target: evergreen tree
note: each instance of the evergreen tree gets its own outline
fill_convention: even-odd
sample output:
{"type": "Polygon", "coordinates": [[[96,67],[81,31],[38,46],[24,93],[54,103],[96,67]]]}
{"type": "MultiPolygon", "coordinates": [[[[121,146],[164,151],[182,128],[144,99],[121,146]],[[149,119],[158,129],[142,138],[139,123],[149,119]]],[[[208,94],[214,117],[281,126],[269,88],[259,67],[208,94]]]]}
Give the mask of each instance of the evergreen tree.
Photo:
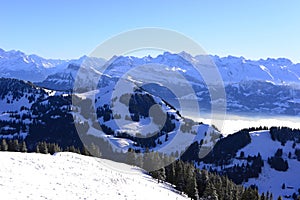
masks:
{"type": "Polygon", "coordinates": [[[269,200],[273,200],[273,195],[274,194],[270,193],[270,197],[269,200]]]}
{"type": "Polygon", "coordinates": [[[141,168],[143,168],[143,156],[138,154],[136,156],[136,165],[141,168]]]}
{"type": "Polygon", "coordinates": [[[266,200],[266,198],[264,194],[264,191],[261,196],[260,200],[266,200]]]}
{"type": "Polygon", "coordinates": [[[257,190],[254,190],[250,188],[247,188],[244,192],[241,199],[244,200],[259,200],[259,195],[257,190]]]}
{"type": "Polygon", "coordinates": [[[36,150],[35,151],[36,153],[40,153],[40,151],[39,144],[36,145],[36,150]]]}
{"type": "Polygon", "coordinates": [[[8,145],[6,141],[6,139],[2,139],[1,144],[1,151],[7,151],[8,149],[8,145]]]}
{"type": "Polygon", "coordinates": [[[17,152],[19,151],[19,145],[18,140],[14,139],[16,140],[9,140],[8,145],[8,151],[17,152]]]}
{"type": "Polygon", "coordinates": [[[90,150],[91,155],[97,157],[101,157],[102,155],[100,151],[100,150],[99,146],[95,145],[92,141],[91,145],[90,150]]]}
{"type": "Polygon", "coordinates": [[[165,169],[163,166],[162,168],[151,172],[150,175],[151,173],[152,177],[158,180],[158,183],[163,182],[166,180],[166,176],[165,169]]]}
{"type": "Polygon", "coordinates": [[[143,167],[146,171],[150,171],[153,170],[154,166],[154,161],[153,163],[154,158],[154,154],[153,152],[149,152],[149,151],[148,147],[146,150],[143,159],[144,157],[143,163],[143,167]]]}
{"type": "Polygon", "coordinates": [[[243,150],[242,152],[241,150],[240,154],[240,158],[244,158],[244,154],[245,155],[243,150]]]}
{"type": "Polygon", "coordinates": [[[53,154],[57,152],[61,152],[62,150],[60,146],[56,143],[52,143],[47,145],[49,153],[53,155],[53,154]]]}
{"type": "Polygon", "coordinates": [[[293,199],[296,200],[297,198],[297,194],[294,192],[292,196],[293,199]]]}
{"type": "Polygon", "coordinates": [[[66,150],[68,152],[74,152],[72,153],[76,152],[76,148],[72,145],[72,146],[67,147],[66,150]]]}
{"type": "Polygon", "coordinates": [[[37,146],[37,150],[36,148],[37,152],[37,153],[48,154],[48,150],[47,143],[45,142],[39,142],[37,146]]]}
{"type": "Polygon", "coordinates": [[[184,175],[183,166],[183,162],[179,160],[179,161],[176,162],[175,171],[176,175],[175,173],[175,184],[177,189],[182,192],[184,188],[184,175]]]}
{"type": "Polygon", "coordinates": [[[267,191],[266,196],[266,200],[269,200],[269,194],[270,196],[269,191],[267,191]]]}
{"type": "Polygon", "coordinates": [[[87,146],[83,146],[81,150],[81,154],[84,155],[88,156],[91,154],[87,151],[89,150],[85,147],[87,146]]]}
{"type": "Polygon", "coordinates": [[[21,145],[20,146],[20,151],[23,152],[27,152],[27,147],[25,141],[22,141],[21,145]]]}
{"type": "Polygon", "coordinates": [[[126,163],[130,165],[135,165],[136,162],[135,153],[133,149],[129,148],[126,154],[126,163]]]}
{"type": "Polygon", "coordinates": [[[203,194],[203,198],[204,197],[211,200],[217,200],[219,199],[217,193],[215,186],[214,187],[213,183],[210,182],[212,181],[208,181],[207,185],[206,186],[205,190],[203,194]]]}
{"type": "Polygon", "coordinates": [[[185,177],[186,177],[186,192],[188,195],[189,196],[194,199],[199,199],[198,187],[197,184],[195,171],[194,167],[190,164],[189,164],[187,169],[185,177]]]}
{"type": "Polygon", "coordinates": [[[175,162],[171,163],[167,168],[166,166],[166,181],[172,184],[176,183],[175,182],[175,162]]]}
{"type": "Polygon", "coordinates": [[[277,200],[282,200],[282,197],[280,195],[277,200]]]}

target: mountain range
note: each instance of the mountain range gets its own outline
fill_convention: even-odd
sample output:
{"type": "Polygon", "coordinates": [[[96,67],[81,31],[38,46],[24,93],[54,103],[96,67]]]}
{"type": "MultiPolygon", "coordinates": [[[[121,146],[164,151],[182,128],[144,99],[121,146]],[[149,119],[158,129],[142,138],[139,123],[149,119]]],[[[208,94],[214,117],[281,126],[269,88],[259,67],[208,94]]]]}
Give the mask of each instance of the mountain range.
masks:
{"type": "MultiPolygon", "coordinates": [[[[300,78],[299,63],[294,63],[288,59],[284,58],[275,59],[271,58],[256,60],[250,60],[243,57],[237,57],[231,56],[225,57],[213,56],[209,56],[218,68],[225,84],[236,83],[243,81],[254,80],[267,81],[276,84],[299,84],[300,78]]],[[[82,64],[87,57],[86,55],[78,59],[69,60],[51,59],[45,59],[36,55],[27,55],[23,52],[12,50],[7,52],[0,48],[0,73],[1,77],[17,78],[33,82],[46,80],[45,79],[48,75],[65,70],[69,64],[78,65],[82,64]],[[22,72],[25,73],[22,77],[22,72]]],[[[160,55],[155,58],[149,56],[144,58],[126,57],[112,58],[116,63],[124,65],[140,65],[147,62],[164,64],[175,68],[172,70],[178,70],[185,67],[181,64],[188,61],[193,64],[197,63],[201,58],[203,56],[197,56],[193,57],[186,52],[182,52],[177,55],[166,52],[162,55],[160,55]]],[[[104,59],[98,58],[96,66],[101,67],[105,61],[104,59]]]]}
{"type": "MultiPolygon", "coordinates": [[[[34,151],[38,142],[56,143],[65,148],[73,145],[77,147],[90,146],[95,143],[101,146],[102,157],[124,161],[123,152],[145,153],[149,151],[155,151],[191,162],[198,168],[227,176],[236,183],[258,188],[259,193],[271,192],[277,196],[281,195],[288,199],[300,195],[298,189],[300,185],[293,175],[300,166],[300,135],[300,130],[278,127],[260,127],[245,129],[224,137],[215,126],[194,121],[185,116],[180,108],[181,100],[193,103],[197,102],[201,109],[209,113],[212,105],[210,92],[219,89],[213,82],[208,82],[192,67],[201,65],[204,56],[192,56],[184,52],[177,54],[165,53],[154,58],[149,56],[144,58],[117,56],[108,61],[96,58],[83,57],[77,60],[49,60],[34,56],[28,56],[21,52],[0,50],[0,92],[0,138],[25,140],[29,150],[34,151]],[[181,88],[192,88],[175,93],[166,86],[181,88]]],[[[298,116],[300,112],[299,66],[286,59],[272,59],[253,61],[230,56],[225,58],[210,56],[220,73],[226,97],[227,111],[233,113],[289,115],[298,116]]],[[[214,101],[221,101],[223,97],[218,96],[214,101]]],[[[191,110],[196,109],[192,105],[191,110]]]]}

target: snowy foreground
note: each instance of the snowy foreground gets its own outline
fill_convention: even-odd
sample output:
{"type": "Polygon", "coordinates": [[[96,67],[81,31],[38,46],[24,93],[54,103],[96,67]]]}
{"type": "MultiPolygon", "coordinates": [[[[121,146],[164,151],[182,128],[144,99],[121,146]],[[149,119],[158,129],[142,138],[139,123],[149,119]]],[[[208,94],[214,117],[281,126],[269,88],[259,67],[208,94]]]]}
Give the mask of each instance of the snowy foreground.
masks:
{"type": "Polygon", "coordinates": [[[102,200],[109,199],[135,199],[139,200],[154,199],[188,199],[180,194],[170,186],[162,183],[158,184],[156,180],[145,174],[141,169],[127,165],[114,162],[102,159],[94,158],[66,152],[50,155],[31,153],[0,152],[0,193],[1,199],[98,199],[102,200]]]}

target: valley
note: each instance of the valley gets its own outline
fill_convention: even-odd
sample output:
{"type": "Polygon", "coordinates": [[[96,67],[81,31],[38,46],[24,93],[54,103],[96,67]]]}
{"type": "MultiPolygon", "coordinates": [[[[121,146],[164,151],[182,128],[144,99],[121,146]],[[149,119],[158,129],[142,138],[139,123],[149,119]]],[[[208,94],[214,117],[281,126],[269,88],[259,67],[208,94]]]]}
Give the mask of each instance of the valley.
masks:
{"type": "MultiPolygon", "coordinates": [[[[220,193],[210,187],[217,187],[219,177],[229,177],[231,187],[235,188],[236,195],[262,195],[271,194],[276,197],[293,198],[298,196],[300,185],[293,175],[300,166],[299,157],[300,141],[299,108],[300,91],[297,80],[299,76],[294,69],[297,65],[285,59],[271,59],[254,61],[233,57],[222,58],[212,57],[215,61],[224,81],[221,85],[206,83],[193,68],[201,63],[201,57],[193,57],[186,53],[172,54],[167,52],[154,58],[150,57],[139,58],[133,57],[115,57],[106,62],[101,59],[85,57],[75,60],[54,62],[53,66],[45,67],[46,60],[36,57],[28,56],[20,52],[2,52],[2,69],[6,67],[12,55],[23,59],[11,59],[11,65],[22,65],[29,62],[35,63],[34,67],[41,68],[44,74],[34,74],[35,78],[30,81],[17,79],[17,74],[5,71],[7,78],[0,78],[0,136],[2,140],[1,149],[5,151],[23,151],[55,154],[62,151],[69,151],[135,165],[145,169],[154,178],[174,184],[175,189],[186,193],[196,199],[200,196],[207,197],[208,190],[220,198],[228,192],[220,193]],[[167,173],[173,167],[189,168],[192,179],[174,180],[174,174],[167,173]],[[212,186],[205,182],[206,178],[196,179],[197,176],[204,176],[206,172],[211,174],[212,186]],[[192,191],[190,187],[182,187],[183,181],[193,185],[196,189],[192,191]],[[218,91],[223,91],[225,95],[218,95],[218,91]],[[267,69],[261,65],[273,67],[267,69]],[[249,188],[249,192],[241,186],[249,188]],[[250,73],[250,68],[256,72],[250,73]],[[38,63],[36,59],[42,59],[38,63]]],[[[184,170],[180,176],[188,176],[184,170]]]]}

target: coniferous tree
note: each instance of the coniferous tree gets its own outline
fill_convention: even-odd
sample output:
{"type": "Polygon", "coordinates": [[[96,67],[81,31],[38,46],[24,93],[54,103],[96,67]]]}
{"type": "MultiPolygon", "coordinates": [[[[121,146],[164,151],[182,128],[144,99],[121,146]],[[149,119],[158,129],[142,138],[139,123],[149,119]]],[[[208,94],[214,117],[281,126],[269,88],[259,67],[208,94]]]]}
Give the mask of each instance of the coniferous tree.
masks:
{"type": "Polygon", "coordinates": [[[244,154],[245,155],[243,150],[242,152],[241,150],[240,154],[240,158],[244,158],[244,154]]]}
{"type": "Polygon", "coordinates": [[[8,145],[6,139],[2,139],[1,144],[1,151],[7,151],[8,149],[8,145]]]}
{"type": "Polygon", "coordinates": [[[87,148],[85,147],[87,146],[83,146],[81,150],[81,154],[84,155],[89,156],[90,154],[87,148]]]}
{"type": "Polygon", "coordinates": [[[166,166],[166,181],[173,184],[175,183],[175,162],[171,163],[167,168],[166,166]]]}
{"type": "Polygon", "coordinates": [[[154,166],[153,168],[154,153],[153,152],[149,152],[149,150],[147,147],[146,149],[143,159],[144,157],[143,163],[143,167],[146,171],[150,171],[153,170],[154,166]]]}
{"type": "Polygon", "coordinates": [[[13,143],[13,148],[15,152],[19,152],[20,150],[19,142],[16,138],[14,141],[13,139],[12,145],[13,143]]]}
{"type": "Polygon", "coordinates": [[[69,152],[76,153],[80,154],[80,150],[78,149],[73,145],[71,146],[66,148],[66,151],[69,152]]]}
{"type": "Polygon", "coordinates": [[[90,154],[91,152],[92,156],[99,157],[103,156],[102,155],[100,151],[100,150],[99,146],[95,145],[92,141],[90,149],[90,154]]]}
{"type": "Polygon", "coordinates": [[[297,194],[294,192],[292,196],[293,199],[297,199],[297,194]]]}
{"type": "Polygon", "coordinates": [[[39,143],[38,145],[37,143],[35,151],[36,153],[40,153],[39,143]]]}
{"type": "Polygon", "coordinates": [[[20,151],[23,152],[27,152],[27,147],[25,141],[22,141],[20,148],[20,151]]]}
{"type": "Polygon", "coordinates": [[[143,168],[143,156],[138,154],[136,156],[136,165],[141,168],[143,168]]]}
{"type": "Polygon", "coordinates": [[[261,196],[260,200],[266,200],[266,198],[264,192],[261,194],[261,196]]]}
{"type": "Polygon", "coordinates": [[[198,187],[197,184],[195,171],[194,167],[190,164],[189,163],[187,168],[186,175],[186,192],[188,195],[189,196],[194,199],[199,199],[198,187]]]}
{"type": "Polygon", "coordinates": [[[37,153],[48,154],[48,150],[47,143],[45,142],[39,142],[37,146],[37,153]]]}
{"type": "Polygon", "coordinates": [[[277,200],[282,200],[282,197],[280,195],[277,200]]]}
{"type": "Polygon", "coordinates": [[[176,162],[175,171],[176,175],[175,173],[175,184],[178,190],[182,192],[184,188],[184,175],[183,162],[179,160],[179,161],[176,162]]]}
{"type": "Polygon", "coordinates": [[[151,172],[152,177],[158,180],[158,183],[163,182],[166,180],[166,176],[165,169],[163,166],[162,168],[151,172]]]}
{"type": "Polygon", "coordinates": [[[205,190],[203,194],[203,197],[207,198],[211,200],[217,200],[219,199],[217,193],[215,186],[214,187],[213,183],[210,182],[212,181],[208,181],[207,185],[206,186],[205,190]]]}
{"type": "Polygon", "coordinates": [[[254,190],[250,188],[247,188],[244,192],[241,199],[244,200],[259,200],[259,195],[257,190],[256,189],[254,190]]]}
{"type": "Polygon", "coordinates": [[[126,154],[126,163],[130,165],[135,165],[136,162],[135,153],[133,149],[129,148],[126,154]]]}
{"type": "Polygon", "coordinates": [[[60,146],[56,143],[51,143],[48,148],[49,149],[49,153],[52,154],[59,152],[63,151],[62,150],[60,146]]]}
{"type": "Polygon", "coordinates": [[[270,193],[270,197],[269,200],[273,200],[273,195],[274,194],[270,193]]]}

